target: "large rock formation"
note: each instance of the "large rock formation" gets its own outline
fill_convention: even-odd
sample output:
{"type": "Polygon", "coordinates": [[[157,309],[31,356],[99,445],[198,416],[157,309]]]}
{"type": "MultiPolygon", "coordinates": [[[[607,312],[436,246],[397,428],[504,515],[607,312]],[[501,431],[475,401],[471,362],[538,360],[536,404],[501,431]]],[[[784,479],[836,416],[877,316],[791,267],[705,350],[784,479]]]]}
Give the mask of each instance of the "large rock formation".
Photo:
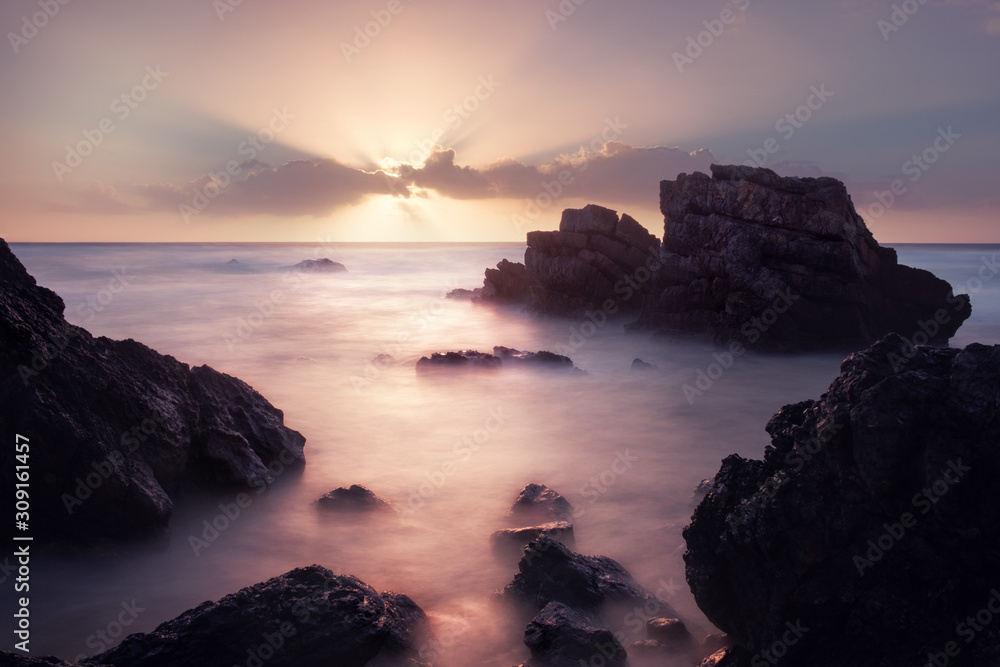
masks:
{"type": "Polygon", "coordinates": [[[928,272],[898,264],[895,251],[879,246],[855,209],[843,183],[833,178],[783,178],[767,168],[711,165],[712,177],[697,172],[661,182],[660,205],[666,223],[662,246],[633,219],[594,205],[564,211],[559,232],[529,232],[524,265],[504,261],[487,273],[480,299],[485,302],[521,303],[532,312],[583,317],[589,311],[640,312],[635,328],[671,333],[693,334],[747,347],[783,351],[819,349],[851,350],[868,345],[891,331],[918,341],[944,345],[972,311],[967,295],[954,296],[948,283],[928,272]]]}
{"type": "MultiPolygon", "coordinates": [[[[55,537],[86,539],[134,535],[165,526],[172,509],[174,495],[184,483],[263,489],[285,470],[302,466],[304,437],[283,425],[283,414],[243,381],[203,366],[193,368],[132,340],[118,341],[93,336],[63,319],[64,303],[54,292],[39,286],[0,239],[0,406],[0,431],[13,441],[16,433],[28,440],[31,492],[29,533],[37,540],[55,537]]],[[[14,442],[3,448],[3,477],[13,489],[15,466],[14,442]]]]}
{"type": "Polygon", "coordinates": [[[621,311],[638,311],[650,286],[651,269],[659,260],[659,241],[632,217],[595,205],[589,205],[582,209],[568,209],[563,212],[558,232],[535,231],[528,233],[524,264],[513,264],[505,260],[487,272],[481,297],[485,301],[504,303],[523,302],[534,312],[564,315],[604,309],[611,314],[621,311]],[[610,302],[614,307],[604,308],[610,302]]]}
{"type": "Polygon", "coordinates": [[[995,489],[1000,470],[1000,346],[971,345],[962,350],[912,346],[895,334],[844,360],[840,375],[821,398],[783,407],[766,426],[772,440],[761,461],[728,456],[685,532],[687,577],[698,604],[711,620],[741,646],[724,665],[773,664],[772,659],[783,657],[782,664],[824,667],[1000,664],[1000,530],[1000,498],[995,489]]]}
{"type": "MultiPolygon", "coordinates": [[[[294,570],[226,596],[215,602],[206,602],[157,627],[153,632],[128,635],[118,646],[79,663],[89,667],[174,667],[180,665],[235,665],[262,664],[274,667],[313,665],[336,665],[346,667],[363,667],[378,656],[381,665],[408,664],[426,620],[424,613],[408,596],[386,592],[380,594],[353,576],[336,575],[317,565],[294,570]]],[[[15,666],[70,664],[53,659],[46,663],[0,651],[0,663],[15,666]]]]}
{"type": "Polygon", "coordinates": [[[926,271],[897,264],[896,251],[879,246],[856,211],[843,183],[833,178],[782,178],[769,169],[712,165],[712,178],[698,172],[661,183],[660,206],[666,220],[658,296],[645,307],[640,325],[666,330],[708,333],[718,339],[778,350],[829,348],[850,350],[865,346],[891,331],[910,337],[921,331],[931,343],[946,343],[971,312],[968,296],[953,297],[949,284],[926,271]]]}

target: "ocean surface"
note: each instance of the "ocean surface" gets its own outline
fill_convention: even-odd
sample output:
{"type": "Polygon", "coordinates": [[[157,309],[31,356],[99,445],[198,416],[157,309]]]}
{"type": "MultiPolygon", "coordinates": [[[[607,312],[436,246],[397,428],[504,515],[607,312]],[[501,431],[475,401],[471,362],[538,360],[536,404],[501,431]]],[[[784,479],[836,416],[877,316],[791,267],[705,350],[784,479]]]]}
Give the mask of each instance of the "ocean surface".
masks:
{"type": "MultiPolygon", "coordinates": [[[[510,666],[529,658],[522,641],[525,621],[490,599],[516,572],[516,560],[497,558],[489,544],[490,533],[508,525],[505,515],[518,491],[528,482],[544,483],[565,495],[576,508],[576,550],[616,558],[645,586],[671,603],[687,621],[697,639],[714,630],[697,608],[684,582],[682,529],[691,514],[692,491],[730,453],[759,458],[768,439],[763,426],[782,405],[820,396],[837,374],[843,354],[784,356],[746,354],[733,360],[702,394],[684,393],[717,361],[712,344],[625,333],[620,321],[546,319],[444,298],[452,288],[481,286],[483,271],[503,258],[522,260],[523,244],[24,244],[11,247],[39,283],[56,291],[66,302],[66,318],[100,336],[135,339],[192,365],[206,364],[245,380],[284,412],[287,425],[305,434],[307,464],[303,473],[284,475],[206,545],[192,547],[192,536],[202,538],[225,498],[184,496],[175,510],[168,539],[95,562],[49,555],[32,559],[32,652],[72,659],[95,654],[132,632],[144,632],[198,604],[309,563],[357,576],[377,589],[407,593],[429,614],[435,637],[421,648],[422,660],[441,666],[510,666]],[[497,373],[417,376],[413,364],[430,352],[463,349],[491,350],[494,345],[568,353],[588,375],[563,375],[506,368],[497,373]],[[332,488],[361,483],[394,504],[395,511],[357,518],[320,513],[313,502],[332,488]],[[347,265],[347,273],[295,275],[279,267],[324,256],[347,265]],[[629,369],[635,357],[658,367],[649,373],[629,369]]],[[[1000,343],[1000,246],[896,246],[902,263],[930,270],[972,296],[973,313],[951,344],[1000,343]]],[[[631,618],[608,619],[632,641],[646,638],[631,618]]]]}

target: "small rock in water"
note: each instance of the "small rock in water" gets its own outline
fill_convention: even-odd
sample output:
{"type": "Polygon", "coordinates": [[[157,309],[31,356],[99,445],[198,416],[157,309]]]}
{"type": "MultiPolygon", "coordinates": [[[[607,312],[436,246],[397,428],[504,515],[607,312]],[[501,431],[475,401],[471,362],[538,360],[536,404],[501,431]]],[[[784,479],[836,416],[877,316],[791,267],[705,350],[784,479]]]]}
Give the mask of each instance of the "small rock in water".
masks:
{"type": "Polygon", "coordinates": [[[627,654],[612,632],[602,627],[599,621],[590,614],[558,602],[550,602],[534,617],[525,630],[524,644],[531,650],[532,657],[551,667],[576,667],[581,663],[591,665],[594,658],[600,657],[600,664],[610,667],[625,667],[627,654]]]}
{"type": "Polygon", "coordinates": [[[388,503],[375,495],[371,490],[359,485],[353,485],[348,488],[336,488],[318,499],[317,503],[320,508],[328,510],[345,511],[369,511],[387,507],[388,503]]]}
{"type": "Polygon", "coordinates": [[[499,369],[503,363],[492,354],[484,353],[473,350],[456,352],[434,353],[429,357],[423,357],[416,363],[417,371],[448,368],[477,369],[492,370],[499,369]]]}
{"type": "Polygon", "coordinates": [[[307,272],[347,272],[346,266],[341,263],[333,261],[328,258],[320,258],[322,259],[312,260],[308,259],[291,266],[287,266],[279,267],[279,270],[287,270],[307,272]]]}
{"type": "Polygon", "coordinates": [[[572,521],[574,509],[567,499],[552,489],[543,484],[529,483],[521,491],[515,500],[510,511],[510,516],[533,521],[572,521]]]}
{"type": "Polygon", "coordinates": [[[685,625],[680,619],[674,618],[657,617],[648,619],[646,625],[647,637],[658,642],[666,647],[685,649],[689,648],[692,642],[692,638],[685,625]]]}
{"type": "Polygon", "coordinates": [[[631,370],[646,371],[656,370],[658,368],[654,365],[646,362],[639,358],[635,358],[631,365],[631,370]]]}
{"type": "Polygon", "coordinates": [[[496,550],[503,553],[520,554],[523,548],[531,542],[545,536],[557,540],[570,548],[574,546],[573,524],[566,521],[556,521],[534,526],[503,529],[494,532],[491,537],[491,542],[496,550]]]}

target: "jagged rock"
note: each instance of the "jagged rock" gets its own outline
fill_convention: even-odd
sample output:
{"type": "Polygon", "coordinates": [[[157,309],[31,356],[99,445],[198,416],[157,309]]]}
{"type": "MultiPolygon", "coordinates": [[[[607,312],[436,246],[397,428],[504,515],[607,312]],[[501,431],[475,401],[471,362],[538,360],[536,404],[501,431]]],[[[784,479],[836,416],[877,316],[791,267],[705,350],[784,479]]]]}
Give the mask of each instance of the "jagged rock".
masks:
{"type": "MultiPolygon", "coordinates": [[[[738,647],[728,647],[718,651],[707,657],[700,663],[698,667],[740,667],[750,664],[750,658],[745,649],[738,647]]],[[[766,665],[773,664],[766,661],[763,657],[759,657],[758,661],[758,665],[762,664],[766,665]]]]}
{"type": "Polygon", "coordinates": [[[78,663],[62,660],[53,656],[33,656],[22,653],[9,652],[4,650],[0,650],[0,667],[81,667],[78,663]]]}
{"type": "Polygon", "coordinates": [[[491,536],[491,542],[496,550],[502,553],[519,554],[525,546],[543,536],[549,537],[562,543],[571,549],[574,545],[573,524],[566,521],[555,521],[534,526],[502,529],[494,532],[491,536]]]}
{"type": "Polygon", "coordinates": [[[840,375],[821,398],[783,407],[766,425],[772,441],[760,462],[733,455],[725,459],[712,487],[685,530],[687,578],[697,603],[709,619],[754,656],[782,642],[787,663],[832,667],[857,664],[887,666],[924,664],[939,653],[954,664],[984,665],[1000,663],[1000,623],[985,624],[969,643],[958,624],[995,604],[1000,548],[1000,501],[995,490],[1000,471],[1000,346],[970,345],[963,350],[910,346],[902,337],[892,334],[843,361],[840,375]],[[958,648],[961,657],[945,653],[958,648]]]}
{"type": "Polygon", "coordinates": [[[659,259],[659,241],[631,217],[596,205],[589,205],[582,209],[568,209],[563,212],[558,232],[528,232],[524,264],[513,264],[504,259],[496,269],[487,270],[481,300],[505,303],[525,303],[530,311],[567,316],[589,310],[603,310],[605,315],[639,310],[644,295],[650,293],[650,267],[659,259]]]}
{"type": "Polygon", "coordinates": [[[177,665],[222,665],[245,664],[255,655],[270,667],[330,664],[361,667],[376,657],[397,655],[402,663],[407,653],[413,652],[425,618],[424,612],[407,596],[393,593],[380,593],[354,577],[335,574],[317,565],[294,570],[226,596],[215,602],[206,602],[159,626],[151,632],[128,635],[118,646],[85,661],[84,665],[123,667],[173,667],[177,665]]]}
{"type": "Polygon", "coordinates": [[[295,265],[279,267],[279,270],[285,270],[305,272],[347,272],[346,266],[341,263],[333,261],[328,258],[322,258],[315,260],[304,260],[295,265]]]}
{"type": "Polygon", "coordinates": [[[479,295],[481,301],[500,304],[519,304],[525,302],[536,283],[534,279],[528,275],[524,264],[511,262],[504,258],[498,263],[496,269],[486,269],[484,284],[479,295]]]}
{"type": "Polygon", "coordinates": [[[922,342],[945,343],[972,311],[967,295],[954,296],[948,283],[928,272],[898,264],[895,250],[879,246],[855,209],[843,183],[833,178],[784,178],[765,168],[711,165],[712,177],[697,172],[661,182],[660,206],[666,221],[656,298],[646,301],[639,327],[710,335],[719,341],[770,350],[855,349],[868,344],[893,331],[922,342]]]}
{"type": "Polygon", "coordinates": [[[329,492],[318,499],[317,503],[318,507],[325,510],[340,511],[369,511],[387,508],[389,506],[387,502],[377,496],[371,490],[359,485],[352,485],[348,488],[340,487],[329,492]]]}
{"type": "Polygon", "coordinates": [[[477,369],[493,370],[499,369],[503,362],[492,354],[484,353],[473,350],[456,352],[434,353],[429,357],[423,357],[417,361],[416,367],[417,371],[423,371],[448,368],[477,369]]]}
{"type": "Polygon", "coordinates": [[[480,299],[482,292],[482,288],[477,288],[472,290],[460,288],[457,288],[450,291],[446,294],[446,298],[457,300],[469,300],[480,299]]]}
{"type": "Polygon", "coordinates": [[[552,521],[571,521],[574,513],[571,503],[559,493],[545,485],[533,483],[529,483],[519,493],[510,510],[510,515],[520,520],[547,522],[552,521]]]}
{"type": "Polygon", "coordinates": [[[563,355],[559,355],[548,351],[530,352],[499,346],[495,346],[492,353],[505,364],[512,366],[526,366],[538,368],[547,368],[555,370],[578,371],[570,358],[563,355]]]}
{"type": "MultiPolygon", "coordinates": [[[[650,593],[644,590],[618,562],[604,556],[586,556],[575,553],[559,542],[549,537],[543,536],[528,545],[518,565],[519,571],[511,582],[505,586],[502,593],[504,597],[522,600],[540,609],[550,602],[560,602],[572,607],[582,609],[595,609],[607,601],[621,601],[641,604],[652,597],[650,593]]],[[[664,601],[658,601],[667,613],[673,612],[664,601]]]]}
{"type": "Polygon", "coordinates": [[[597,663],[614,667],[625,667],[627,655],[626,651],[612,632],[601,627],[600,622],[589,614],[557,602],[549,602],[532,620],[526,628],[524,642],[531,651],[532,659],[548,667],[578,667],[581,663],[588,665],[597,663]]]}
{"type": "MultiPolygon", "coordinates": [[[[173,498],[183,484],[263,489],[279,475],[303,465],[304,437],[283,425],[283,414],[243,381],[203,366],[193,368],[132,340],[116,341],[92,335],[63,319],[64,303],[54,292],[39,286],[0,239],[0,427],[0,433],[21,434],[30,440],[32,536],[39,542],[60,538],[83,541],[99,538],[133,536],[166,527],[173,505],[173,498]]],[[[15,447],[3,447],[3,480],[13,489],[15,447]]]]}
{"type": "Polygon", "coordinates": [[[631,365],[631,370],[638,371],[650,371],[658,369],[655,365],[646,362],[639,358],[635,358],[631,365]]]}

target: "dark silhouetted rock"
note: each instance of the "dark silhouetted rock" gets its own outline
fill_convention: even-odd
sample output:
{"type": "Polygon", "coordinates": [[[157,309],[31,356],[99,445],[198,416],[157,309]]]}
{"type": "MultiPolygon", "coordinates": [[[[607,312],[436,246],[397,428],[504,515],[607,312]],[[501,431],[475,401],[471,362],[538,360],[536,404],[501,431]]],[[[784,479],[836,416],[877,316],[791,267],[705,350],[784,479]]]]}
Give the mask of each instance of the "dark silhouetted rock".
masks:
{"type": "Polygon", "coordinates": [[[417,361],[416,368],[419,371],[442,369],[464,369],[495,370],[500,368],[502,364],[500,360],[491,354],[483,353],[473,350],[456,352],[434,353],[429,357],[423,357],[417,361]]]}
{"type": "Polygon", "coordinates": [[[511,508],[510,515],[521,521],[545,522],[554,521],[572,521],[574,510],[569,501],[559,493],[545,485],[529,483],[520,491],[511,508]]]}
{"type": "Polygon", "coordinates": [[[684,623],[680,619],[674,618],[656,617],[647,620],[646,625],[647,637],[652,640],[657,640],[661,645],[685,649],[689,648],[693,640],[684,623]]]}
{"type": "Polygon", "coordinates": [[[353,485],[348,488],[341,487],[333,490],[318,499],[317,504],[321,509],[335,511],[369,511],[387,508],[388,503],[363,486],[353,485]]]}
{"type": "Polygon", "coordinates": [[[538,368],[547,368],[555,370],[570,371],[577,370],[570,358],[547,351],[530,352],[499,346],[495,346],[492,353],[507,366],[524,366],[538,368]]]}
{"type": "Polygon", "coordinates": [[[568,209],[563,212],[559,230],[552,232],[534,231],[528,233],[524,264],[513,264],[504,259],[496,269],[487,269],[482,296],[483,302],[522,303],[533,312],[562,315],[574,315],[589,310],[603,310],[605,315],[625,311],[636,311],[641,307],[643,296],[651,293],[651,269],[659,259],[659,241],[631,217],[596,205],[589,205],[582,209],[568,209]]]}
{"type": "Polygon", "coordinates": [[[504,554],[515,554],[519,555],[524,547],[543,536],[549,537],[562,543],[571,549],[574,545],[573,523],[565,521],[555,521],[534,526],[502,529],[494,532],[491,537],[491,542],[497,551],[504,554]]]}
{"type": "Polygon", "coordinates": [[[304,260],[295,265],[279,267],[279,270],[287,270],[305,272],[347,272],[346,266],[341,263],[333,261],[328,258],[322,258],[315,260],[304,260]]]}
{"type": "Polygon", "coordinates": [[[657,367],[651,364],[646,362],[639,358],[635,358],[631,365],[631,370],[642,371],[649,371],[656,370],[657,367]]]}
{"type": "Polygon", "coordinates": [[[459,300],[472,300],[481,298],[482,288],[477,288],[472,290],[460,288],[456,288],[447,293],[446,297],[450,299],[459,300]]]}
{"type": "Polygon", "coordinates": [[[930,320],[936,330],[928,337],[931,343],[945,344],[971,312],[968,296],[953,297],[950,285],[926,271],[897,264],[896,251],[879,246],[855,209],[843,183],[833,178],[784,178],[765,168],[711,165],[712,178],[699,172],[679,175],[675,181],[661,181],[660,204],[665,220],[662,266],[658,276],[656,297],[645,302],[640,327],[710,335],[718,341],[737,342],[749,347],[785,351],[820,349],[853,350],[867,345],[889,332],[924,336],[919,323],[930,320]]]}
{"type": "Polygon", "coordinates": [[[766,425],[772,440],[761,461],[727,457],[685,532],[687,579],[698,604],[710,620],[753,655],[786,641],[787,663],[820,667],[921,665],[952,642],[962,650],[952,665],[1000,664],[1000,623],[985,624],[969,643],[957,624],[1000,599],[995,573],[1000,565],[1000,500],[995,489],[1000,470],[1000,346],[970,345],[964,349],[914,348],[894,333],[846,359],[837,378],[821,398],[784,406],[766,425]]]}
{"type": "MultiPolygon", "coordinates": [[[[550,602],[561,602],[571,607],[588,610],[596,609],[605,602],[618,601],[641,604],[652,598],[617,561],[604,556],[586,556],[575,553],[556,540],[543,536],[528,545],[518,565],[519,571],[502,592],[505,597],[522,600],[540,609],[550,602]]],[[[662,611],[672,612],[668,605],[660,601],[662,611]]]]}
{"type": "Polygon", "coordinates": [[[533,663],[550,667],[577,667],[581,664],[599,664],[611,667],[624,667],[627,658],[626,651],[612,632],[601,627],[599,621],[589,614],[557,602],[550,602],[532,620],[526,628],[524,642],[531,651],[533,663]]]}
{"type": "Polygon", "coordinates": [[[263,663],[271,667],[311,665],[337,665],[361,667],[380,655],[404,655],[416,649],[417,636],[425,619],[423,611],[406,595],[378,592],[354,577],[337,575],[317,565],[297,569],[226,596],[215,602],[206,602],[158,626],[153,632],[129,635],[116,647],[87,660],[84,664],[120,667],[174,667],[178,665],[223,665],[244,664],[263,645],[281,643],[263,663]]]}
{"type": "MultiPolygon", "coordinates": [[[[283,425],[283,414],[243,381],[204,366],[193,368],[134,341],[92,337],[86,330],[65,322],[63,301],[53,292],[39,286],[0,239],[0,427],[0,432],[24,435],[31,439],[31,528],[34,539],[44,541],[57,537],[80,541],[136,535],[164,528],[172,511],[173,499],[182,485],[263,489],[283,472],[302,466],[304,437],[283,425]]],[[[15,448],[3,447],[3,479],[13,489],[15,448]]]]}

